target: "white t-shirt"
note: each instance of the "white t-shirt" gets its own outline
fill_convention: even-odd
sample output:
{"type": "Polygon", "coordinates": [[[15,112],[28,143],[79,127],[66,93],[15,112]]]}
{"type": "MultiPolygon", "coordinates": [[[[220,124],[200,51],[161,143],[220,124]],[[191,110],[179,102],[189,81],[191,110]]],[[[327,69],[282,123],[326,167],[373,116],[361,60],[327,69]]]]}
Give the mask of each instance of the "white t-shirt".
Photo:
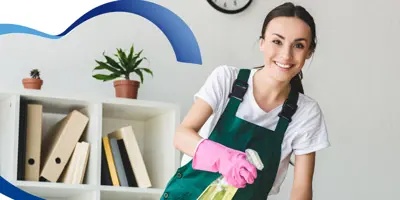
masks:
{"type": "MultiPolygon", "coordinates": [[[[317,102],[311,98],[305,95],[300,93],[297,104],[298,108],[295,114],[294,114],[285,134],[282,146],[281,160],[276,179],[269,195],[277,194],[280,190],[280,187],[286,176],[289,163],[289,159],[292,152],[296,155],[301,155],[317,151],[330,146],[326,126],[322,112],[317,102]]],[[[228,96],[231,91],[232,85],[239,72],[239,68],[224,65],[216,68],[207,79],[205,83],[194,96],[194,98],[201,98],[207,102],[212,107],[214,112],[206,122],[199,132],[200,136],[207,139],[225,108],[229,100],[228,96]]],[[[253,76],[257,69],[252,69],[248,81],[249,86],[244,98],[237,111],[236,116],[245,120],[274,131],[279,119],[278,114],[281,110],[282,104],[269,112],[266,112],[261,109],[256,102],[253,95],[253,83],[252,85],[253,76]]],[[[183,155],[181,165],[183,166],[193,158],[187,155],[183,155]]]]}

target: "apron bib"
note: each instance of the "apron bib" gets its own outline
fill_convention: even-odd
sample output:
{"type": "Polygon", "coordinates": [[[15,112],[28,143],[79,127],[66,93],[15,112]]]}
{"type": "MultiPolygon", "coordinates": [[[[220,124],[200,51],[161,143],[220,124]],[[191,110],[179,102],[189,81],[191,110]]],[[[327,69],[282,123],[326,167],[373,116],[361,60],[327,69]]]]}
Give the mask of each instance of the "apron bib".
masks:
{"type": "MultiPolygon", "coordinates": [[[[291,120],[292,115],[296,112],[297,107],[298,91],[291,90],[289,96],[283,105],[276,128],[272,130],[265,128],[236,117],[236,113],[239,106],[248,87],[247,81],[250,74],[250,69],[241,69],[236,80],[235,80],[228,104],[208,139],[212,140],[226,146],[243,152],[249,148],[257,151],[264,165],[264,169],[258,171],[258,175],[253,184],[249,184],[244,188],[238,189],[233,199],[236,200],[266,200],[275,180],[281,157],[281,147],[285,132],[291,120]]],[[[222,174],[192,169],[192,160],[186,164],[178,169],[175,174],[168,183],[161,199],[188,200],[196,200],[206,188],[210,184],[222,174]]]]}

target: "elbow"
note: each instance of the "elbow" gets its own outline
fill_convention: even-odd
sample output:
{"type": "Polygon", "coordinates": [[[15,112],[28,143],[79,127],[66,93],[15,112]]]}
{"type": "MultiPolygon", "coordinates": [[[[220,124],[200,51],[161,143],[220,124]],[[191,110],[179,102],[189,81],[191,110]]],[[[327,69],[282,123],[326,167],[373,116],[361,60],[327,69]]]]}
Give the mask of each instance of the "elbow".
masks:
{"type": "Polygon", "coordinates": [[[176,131],[173,139],[173,145],[175,149],[181,150],[181,142],[182,144],[181,133],[182,132],[181,129],[182,129],[181,126],[179,126],[176,131]]]}
{"type": "Polygon", "coordinates": [[[180,146],[179,139],[175,136],[173,141],[173,145],[175,149],[180,150],[180,146]]]}

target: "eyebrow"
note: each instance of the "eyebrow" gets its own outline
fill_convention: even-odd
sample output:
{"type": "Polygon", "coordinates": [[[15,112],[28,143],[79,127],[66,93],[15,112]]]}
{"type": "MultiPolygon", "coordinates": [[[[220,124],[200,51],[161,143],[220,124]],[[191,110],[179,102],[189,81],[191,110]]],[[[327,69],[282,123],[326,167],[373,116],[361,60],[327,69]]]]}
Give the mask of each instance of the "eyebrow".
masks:
{"type": "MultiPolygon", "coordinates": [[[[282,35],[275,33],[272,34],[275,35],[281,38],[281,39],[285,39],[282,35]]],[[[295,41],[303,41],[301,40],[308,41],[304,38],[297,38],[299,39],[295,39],[295,41]]]]}

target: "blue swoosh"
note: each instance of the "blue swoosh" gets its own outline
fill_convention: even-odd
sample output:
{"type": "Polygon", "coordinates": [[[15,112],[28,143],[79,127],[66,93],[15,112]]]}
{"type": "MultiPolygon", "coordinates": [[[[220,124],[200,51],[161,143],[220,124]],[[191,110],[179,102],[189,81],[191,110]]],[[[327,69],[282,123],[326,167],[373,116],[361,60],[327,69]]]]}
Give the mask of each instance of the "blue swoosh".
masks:
{"type": "Polygon", "coordinates": [[[57,35],[52,35],[24,26],[13,24],[0,24],[0,35],[3,34],[18,33],[31,34],[51,39],[58,39],[68,34],[72,30],[84,22],[96,16],[113,12],[126,12],[139,15],[150,21],[160,29],[165,35],[169,41],[175,53],[176,59],[178,62],[182,62],[196,64],[202,64],[202,60],[199,46],[194,35],[191,30],[182,19],[171,11],[164,7],[154,3],[141,0],[120,0],[103,4],[89,11],[78,19],[63,32],[57,35]]]}
{"type": "Polygon", "coordinates": [[[26,192],[16,187],[10,183],[0,176],[0,193],[12,199],[16,199],[17,200],[21,199],[32,200],[44,200],[44,199],[37,197],[26,192]]]}

